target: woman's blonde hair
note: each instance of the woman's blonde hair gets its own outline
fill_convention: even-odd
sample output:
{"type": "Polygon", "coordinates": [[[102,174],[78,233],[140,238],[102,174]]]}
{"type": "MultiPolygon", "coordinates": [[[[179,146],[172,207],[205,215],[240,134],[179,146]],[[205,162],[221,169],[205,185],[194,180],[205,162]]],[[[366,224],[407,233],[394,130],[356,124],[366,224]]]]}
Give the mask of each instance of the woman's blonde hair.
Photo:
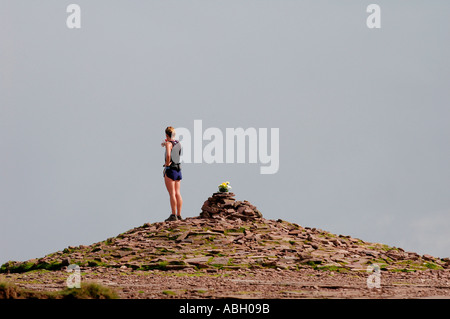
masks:
{"type": "Polygon", "coordinates": [[[165,133],[171,138],[175,135],[175,129],[172,127],[170,126],[165,129],[165,133]]]}

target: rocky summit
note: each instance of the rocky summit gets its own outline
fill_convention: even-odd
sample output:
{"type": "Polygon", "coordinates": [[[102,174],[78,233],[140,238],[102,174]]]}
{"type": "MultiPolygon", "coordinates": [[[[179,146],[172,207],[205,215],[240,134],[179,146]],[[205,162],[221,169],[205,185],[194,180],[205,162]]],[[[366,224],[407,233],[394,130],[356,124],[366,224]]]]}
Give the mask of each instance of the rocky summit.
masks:
{"type": "MultiPolygon", "coordinates": [[[[247,201],[236,201],[233,193],[214,193],[203,205],[199,216],[177,221],[148,223],[129,230],[115,237],[87,246],[68,247],[44,257],[21,262],[10,261],[1,266],[0,272],[20,281],[17,276],[35,270],[41,270],[42,276],[46,275],[48,270],[61,273],[71,264],[78,264],[85,273],[95,273],[100,278],[107,278],[109,273],[126,272],[130,274],[171,274],[238,274],[255,278],[264,273],[273,271],[287,274],[290,278],[318,273],[348,276],[367,276],[367,270],[370,265],[377,264],[383,274],[391,275],[436,272],[445,276],[445,295],[449,295],[450,283],[449,274],[450,262],[448,258],[437,258],[430,255],[422,255],[380,243],[373,243],[349,236],[333,234],[321,229],[303,226],[279,219],[273,220],[265,219],[256,207],[247,201]]],[[[178,294],[136,294],[136,289],[131,297],[172,297],[178,294]]],[[[123,292],[122,297],[126,297],[129,288],[121,286],[123,292]]],[[[280,295],[270,295],[267,297],[280,297],[280,295]]],[[[209,294],[209,298],[218,296],[209,294]]],[[[313,283],[311,287],[318,286],[313,283]]]]}
{"type": "Polygon", "coordinates": [[[201,213],[200,212],[200,217],[205,218],[223,218],[233,220],[239,219],[245,221],[254,220],[262,217],[262,215],[256,207],[245,200],[243,201],[236,201],[234,197],[235,195],[234,193],[226,192],[219,192],[215,193],[204,202],[201,213]]]}

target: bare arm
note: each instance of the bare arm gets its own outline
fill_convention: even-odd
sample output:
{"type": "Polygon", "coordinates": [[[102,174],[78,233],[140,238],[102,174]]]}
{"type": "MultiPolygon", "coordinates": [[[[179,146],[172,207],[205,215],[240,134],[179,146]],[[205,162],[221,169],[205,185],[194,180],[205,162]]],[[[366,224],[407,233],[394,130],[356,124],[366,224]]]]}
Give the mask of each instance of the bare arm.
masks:
{"type": "Polygon", "coordinates": [[[170,160],[171,156],[172,143],[168,142],[165,143],[166,149],[166,153],[165,166],[169,166],[171,162],[170,160]]]}

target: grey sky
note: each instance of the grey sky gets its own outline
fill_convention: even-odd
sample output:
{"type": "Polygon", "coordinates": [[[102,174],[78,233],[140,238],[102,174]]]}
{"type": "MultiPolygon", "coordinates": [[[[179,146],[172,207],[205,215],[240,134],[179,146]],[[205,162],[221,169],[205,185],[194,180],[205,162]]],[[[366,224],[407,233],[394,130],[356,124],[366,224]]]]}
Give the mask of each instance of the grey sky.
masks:
{"type": "Polygon", "coordinates": [[[295,1],[291,0],[163,1],[0,1],[0,262],[35,258],[74,245],[95,243],[147,222],[163,221],[170,212],[168,197],[162,178],[163,150],[160,146],[166,126],[193,128],[194,119],[202,119],[204,128],[280,128],[280,170],[274,175],[259,175],[259,164],[187,164],[183,166],[182,194],[184,201],[183,216],[197,216],[203,203],[223,181],[230,181],[238,200],[248,199],[269,219],[280,218],[303,225],[442,257],[450,256],[450,142],[450,91],[448,87],[450,76],[450,3],[446,1],[295,1]],[[75,2],[81,6],[81,30],[71,30],[66,27],[66,6],[75,2]],[[381,29],[371,30],[366,27],[366,8],[371,2],[381,5],[381,29]]]}

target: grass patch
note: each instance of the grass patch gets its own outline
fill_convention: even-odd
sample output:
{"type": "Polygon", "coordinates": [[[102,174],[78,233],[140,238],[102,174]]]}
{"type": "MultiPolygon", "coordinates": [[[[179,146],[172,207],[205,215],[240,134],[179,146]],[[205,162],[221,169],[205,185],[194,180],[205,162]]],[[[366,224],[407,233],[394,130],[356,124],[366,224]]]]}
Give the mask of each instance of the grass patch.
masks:
{"type": "Polygon", "coordinates": [[[322,263],[323,262],[319,260],[313,261],[309,260],[311,261],[308,261],[302,264],[308,265],[314,267],[318,266],[317,265],[322,263]]]}
{"type": "Polygon", "coordinates": [[[48,270],[48,271],[61,269],[63,266],[61,262],[53,262],[49,263],[45,262],[40,263],[38,262],[27,262],[15,263],[10,261],[4,264],[0,267],[0,273],[4,273],[8,272],[15,273],[21,273],[36,270],[48,270]]]}
{"type": "Polygon", "coordinates": [[[175,296],[176,294],[176,292],[169,290],[166,290],[162,291],[163,294],[171,296],[175,296]]]}
{"type": "Polygon", "coordinates": [[[170,250],[164,247],[156,247],[156,248],[159,252],[163,254],[166,253],[175,253],[175,251],[170,250]]]}
{"type": "Polygon", "coordinates": [[[81,283],[81,288],[67,288],[60,292],[61,297],[65,299],[117,299],[118,297],[117,293],[109,287],[106,287],[96,283],[81,283]]]}
{"type": "Polygon", "coordinates": [[[181,234],[174,234],[176,235],[172,234],[168,234],[167,237],[167,239],[171,241],[175,241],[180,235],[181,234]]]}
{"type": "Polygon", "coordinates": [[[16,286],[10,282],[0,282],[0,299],[117,299],[118,297],[116,292],[108,287],[103,286],[99,284],[90,282],[82,283],[80,288],[66,288],[60,291],[50,292],[39,292],[21,288],[16,286]]]}
{"type": "Polygon", "coordinates": [[[436,264],[431,262],[428,262],[423,265],[426,267],[426,268],[435,270],[438,269],[442,269],[444,268],[436,264]]]}
{"type": "MultiPolygon", "coordinates": [[[[139,270],[143,271],[154,270],[167,270],[167,265],[168,267],[169,263],[168,261],[161,261],[161,262],[142,265],[138,268],[136,269],[139,270]]],[[[182,260],[181,263],[183,263],[182,260]]]]}
{"type": "Polygon", "coordinates": [[[391,272],[406,272],[404,273],[410,272],[414,272],[417,270],[413,269],[401,268],[395,268],[397,269],[392,269],[391,272]]]}
{"type": "Polygon", "coordinates": [[[245,233],[243,232],[247,229],[244,227],[239,227],[241,228],[228,229],[224,230],[224,234],[226,235],[230,233],[245,233]]]}
{"type": "Polygon", "coordinates": [[[216,236],[215,235],[211,235],[204,238],[205,243],[213,243],[216,238],[216,236]]]}

